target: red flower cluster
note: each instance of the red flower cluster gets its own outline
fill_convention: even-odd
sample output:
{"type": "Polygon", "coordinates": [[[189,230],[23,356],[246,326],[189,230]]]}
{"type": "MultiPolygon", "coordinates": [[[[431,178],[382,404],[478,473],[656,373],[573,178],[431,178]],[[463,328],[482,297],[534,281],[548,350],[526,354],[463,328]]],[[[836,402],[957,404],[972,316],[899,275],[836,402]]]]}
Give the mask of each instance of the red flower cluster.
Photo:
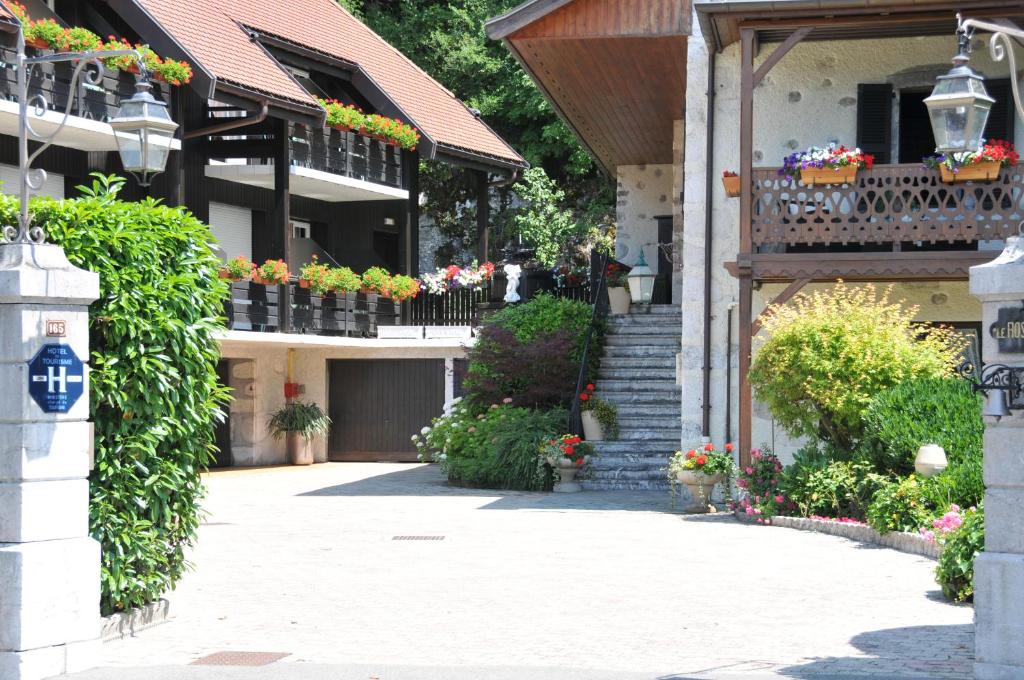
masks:
{"type": "Polygon", "coordinates": [[[596,389],[594,384],[588,383],[585,387],[585,391],[580,393],[579,396],[580,401],[586,403],[593,395],[593,393],[596,389]]]}
{"type": "Polygon", "coordinates": [[[582,442],[581,437],[566,435],[561,438],[550,441],[551,445],[557,445],[564,455],[568,458],[572,459],[573,463],[578,466],[582,466],[585,461],[585,457],[576,451],[576,446],[582,442]]]}
{"type": "Polygon", "coordinates": [[[725,178],[732,177],[736,177],[738,176],[736,172],[728,170],[724,171],[723,172],[723,177],[725,178]]]}
{"type": "Polygon", "coordinates": [[[1014,165],[1018,163],[1019,159],[1019,154],[1012,143],[1004,140],[993,139],[984,145],[980,153],[976,154],[971,160],[971,164],[987,161],[998,161],[1002,166],[1014,165]]]}
{"type": "Polygon", "coordinates": [[[452,264],[445,268],[445,278],[450,281],[454,279],[461,272],[461,268],[457,265],[452,264]]]}

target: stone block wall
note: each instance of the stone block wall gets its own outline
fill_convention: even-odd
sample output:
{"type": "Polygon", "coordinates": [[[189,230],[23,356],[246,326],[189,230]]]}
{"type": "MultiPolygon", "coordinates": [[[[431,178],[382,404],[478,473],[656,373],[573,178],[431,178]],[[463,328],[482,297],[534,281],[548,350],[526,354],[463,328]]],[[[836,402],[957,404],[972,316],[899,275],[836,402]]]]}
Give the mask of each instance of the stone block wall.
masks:
{"type": "Polygon", "coordinates": [[[653,270],[657,270],[658,248],[658,234],[656,216],[673,214],[673,165],[630,165],[617,167],[616,210],[617,237],[616,242],[616,258],[630,265],[638,261],[642,247],[647,262],[653,270]]]}

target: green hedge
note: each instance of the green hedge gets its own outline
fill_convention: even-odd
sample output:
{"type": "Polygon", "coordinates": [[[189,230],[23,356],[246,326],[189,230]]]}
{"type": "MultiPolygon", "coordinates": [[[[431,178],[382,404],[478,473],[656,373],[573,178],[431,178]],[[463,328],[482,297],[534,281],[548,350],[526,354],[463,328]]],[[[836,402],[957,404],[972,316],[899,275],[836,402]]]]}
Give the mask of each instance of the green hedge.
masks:
{"type": "MultiPolygon", "coordinates": [[[[96,466],[90,477],[90,527],[102,548],[102,609],[104,614],[150,602],[175,585],[187,567],[183,551],[194,542],[199,519],[200,473],[212,458],[214,425],[227,392],[218,386],[216,372],[219,350],[212,333],[220,327],[225,286],[218,278],[219,259],[212,253],[210,229],[182,209],[165,207],[152,200],[135,203],[116,200],[122,179],[98,177],[79,199],[59,201],[39,197],[30,204],[35,222],[46,230],[49,241],[62,245],[71,263],[100,274],[101,298],[90,306],[90,407],[95,429],[96,466]]],[[[7,225],[14,222],[18,200],[5,195],[0,200],[0,212],[7,225]]]]}

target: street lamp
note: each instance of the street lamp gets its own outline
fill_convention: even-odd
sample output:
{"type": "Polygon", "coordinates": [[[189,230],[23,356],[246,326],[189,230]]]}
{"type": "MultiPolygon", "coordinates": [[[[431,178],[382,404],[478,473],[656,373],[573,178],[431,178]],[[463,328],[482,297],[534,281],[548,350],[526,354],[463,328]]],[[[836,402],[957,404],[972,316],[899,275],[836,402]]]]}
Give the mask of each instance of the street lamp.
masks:
{"type": "Polygon", "coordinates": [[[938,77],[932,94],[923,101],[928,109],[937,152],[945,154],[977,151],[981,146],[983,132],[994,100],[986,91],[983,77],[968,66],[971,34],[961,22],[957,30],[959,51],[952,60],[954,65],[949,72],[938,77]]]}
{"type": "MultiPolygon", "coordinates": [[[[136,94],[124,101],[117,115],[110,122],[125,170],[132,173],[144,187],[152,175],[164,170],[176,126],[167,114],[166,105],[153,97],[141,54],[132,49],[63,53],[33,57],[26,56],[23,27],[19,27],[16,45],[17,98],[19,107],[18,140],[20,207],[17,226],[7,225],[2,228],[3,243],[44,243],[45,235],[41,227],[31,227],[28,206],[30,193],[39,190],[45,182],[46,172],[41,169],[32,169],[31,165],[40,154],[50,146],[69,120],[75,96],[68,96],[61,122],[51,133],[43,135],[34,129],[29,119],[29,103],[28,86],[33,66],[46,63],[73,62],[75,66],[69,85],[69,93],[74,93],[80,79],[91,85],[99,85],[103,72],[103,59],[124,56],[133,57],[139,65],[141,73],[136,94]],[[29,138],[42,144],[29,155],[29,138]]],[[[44,94],[36,94],[31,98],[33,114],[42,117],[49,110],[44,94]]]]}
{"type": "Polygon", "coordinates": [[[636,303],[649,303],[652,298],[655,275],[646,262],[642,246],[640,252],[640,256],[637,262],[630,271],[627,277],[629,289],[632,301],[636,303]]]}

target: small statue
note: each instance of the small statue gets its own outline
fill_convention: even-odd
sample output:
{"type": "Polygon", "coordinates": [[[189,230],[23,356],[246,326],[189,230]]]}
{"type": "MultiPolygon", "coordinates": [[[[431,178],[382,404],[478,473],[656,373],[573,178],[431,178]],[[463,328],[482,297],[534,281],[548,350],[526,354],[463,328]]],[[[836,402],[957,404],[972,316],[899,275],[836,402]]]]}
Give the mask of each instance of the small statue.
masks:
{"type": "Polygon", "coordinates": [[[514,303],[520,301],[520,297],[517,291],[521,274],[521,266],[514,264],[506,264],[503,269],[507,279],[506,290],[504,300],[507,303],[514,303]]]}

